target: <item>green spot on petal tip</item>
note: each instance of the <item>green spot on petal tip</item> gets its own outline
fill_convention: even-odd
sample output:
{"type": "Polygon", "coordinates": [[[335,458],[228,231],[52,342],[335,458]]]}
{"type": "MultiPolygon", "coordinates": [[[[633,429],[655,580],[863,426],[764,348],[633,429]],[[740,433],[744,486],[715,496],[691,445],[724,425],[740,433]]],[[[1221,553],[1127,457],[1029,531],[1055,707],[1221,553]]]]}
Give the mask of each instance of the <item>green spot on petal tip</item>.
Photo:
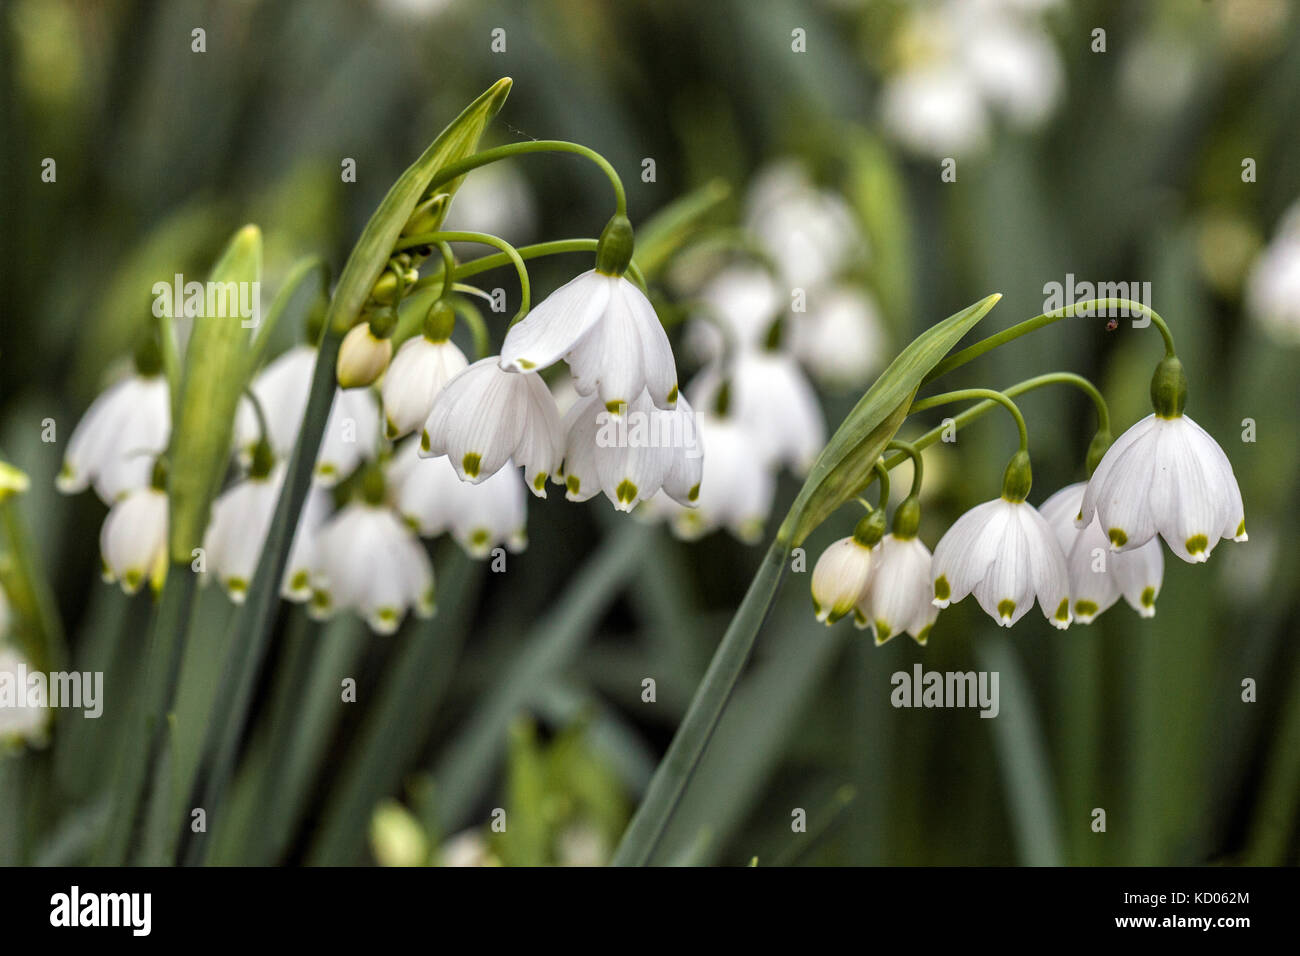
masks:
{"type": "Polygon", "coordinates": [[[467,476],[472,478],[478,476],[481,465],[481,455],[472,452],[465,455],[462,462],[462,467],[464,472],[467,476]]]}

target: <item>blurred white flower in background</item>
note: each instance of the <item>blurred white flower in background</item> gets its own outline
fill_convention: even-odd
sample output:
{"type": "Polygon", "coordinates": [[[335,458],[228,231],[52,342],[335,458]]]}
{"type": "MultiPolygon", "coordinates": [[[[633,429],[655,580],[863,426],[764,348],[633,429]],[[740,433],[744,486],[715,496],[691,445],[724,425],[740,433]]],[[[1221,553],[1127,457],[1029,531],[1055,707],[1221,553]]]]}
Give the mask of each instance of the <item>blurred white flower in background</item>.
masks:
{"type": "Polygon", "coordinates": [[[1016,0],[937,0],[910,8],[908,18],[894,40],[892,53],[899,66],[884,80],[880,105],[883,123],[900,142],[915,153],[941,158],[978,152],[987,145],[995,116],[1017,129],[1038,129],[1050,116],[1061,99],[1065,76],[1060,56],[1041,15],[1055,2],[1016,0]]]}
{"type": "Polygon", "coordinates": [[[474,231],[499,236],[516,245],[524,244],[532,240],[537,230],[537,210],[532,191],[526,179],[516,166],[506,163],[494,163],[479,169],[465,179],[454,195],[443,229],[449,231],[474,231]]]}
{"type": "MultiPolygon", "coordinates": [[[[45,701],[35,701],[16,684],[30,669],[27,661],[16,649],[0,643],[0,680],[13,687],[16,692],[13,701],[0,701],[0,745],[25,742],[41,746],[45,741],[50,718],[50,711],[45,701]]],[[[3,591],[0,591],[0,606],[4,603],[3,591]]]]}
{"type": "Polygon", "coordinates": [[[1267,333],[1279,343],[1289,346],[1300,345],[1300,201],[1292,206],[1284,216],[1275,236],[1254,262],[1247,281],[1246,300],[1248,311],[1267,333]]]}

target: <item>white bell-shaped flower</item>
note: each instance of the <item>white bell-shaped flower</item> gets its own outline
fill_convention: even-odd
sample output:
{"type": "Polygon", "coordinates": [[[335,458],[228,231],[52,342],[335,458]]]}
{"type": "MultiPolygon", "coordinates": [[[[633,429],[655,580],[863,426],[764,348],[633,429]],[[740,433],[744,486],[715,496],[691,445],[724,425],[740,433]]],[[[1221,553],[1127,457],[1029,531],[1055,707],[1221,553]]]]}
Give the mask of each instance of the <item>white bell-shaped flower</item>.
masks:
{"type": "Polygon", "coordinates": [[[298,522],[295,528],[280,594],[285,598],[298,604],[308,601],[312,595],[311,575],[316,562],[316,538],[333,511],[333,497],[330,491],[318,485],[313,485],[309,490],[298,522]]]}
{"type": "Polygon", "coordinates": [[[503,545],[515,553],[526,548],[527,491],[520,472],[510,463],[478,484],[461,481],[447,457],[424,459],[419,456],[417,444],[411,441],[398,450],[389,464],[388,476],[393,492],[394,505],[404,520],[424,538],[450,532],[461,547],[473,558],[487,558],[495,547],[503,545]]]}
{"type": "Polygon", "coordinates": [[[167,568],[168,498],[163,491],[151,486],[128,490],[114,502],[101,528],[100,541],[103,579],[108,583],[119,582],[125,594],[134,594],[147,579],[155,589],[161,587],[167,568]]]}
{"type": "Polygon", "coordinates": [[[1241,494],[1229,460],[1215,440],[1190,418],[1181,414],[1171,418],[1153,414],[1127,429],[1108,449],[1088,483],[1075,525],[1086,528],[1096,515],[1113,551],[1127,551],[1143,546],[1159,533],[1174,553],[1186,562],[1205,562],[1220,539],[1247,540],[1241,494]]]}
{"type": "Polygon", "coordinates": [[[592,270],[582,274],[556,290],[507,332],[499,362],[502,369],[526,372],[545,368],[565,358],[580,395],[599,394],[602,403],[612,411],[629,404],[646,389],[657,407],[671,410],[678,395],[676,366],[669,341],[651,303],[635,284],[623,277],[592,270]]]}
{"type": "Polygon", "coordinates": [[[693,313],[696,317],[689,323],[685,340],[688,349],[701,360],[710,361],[721,358],[729,348],[742,349],[757,348],[761,346],[772,323],[785,308],[783,293],[767,269],[754,265],[731,265],[716,273],[700,288],[696,297],[700,306],[693,313]]]}
{"type": "Polygon", "coordinates": [[[1285,346],[1300,346],[1300,203],[1296,203],[1285,216],[1277,234],[1254,262],[1247,281],[1246,300],[1249,311],[1271,337],[1285,346]]]}
{"type": "Polygon", "coordinates": [[[714,406],[720,389],[727,386],[730,413],[744,421],[765,446],[765,451],[776,464],[785,464],[798,474],[806,473],[826,443],[826,428],[821,408],[811,384],[793,356],[779,349],[740,351],[727,367],[726,376],[716,367],[702,371],[692,382],[691,395],[696,407],[714,406]]]}
{"type": "Polygon", "coordinates": [[[497,472],[511,460],[524,468],[526,482],[537,497],[546,497],[545,480],[559,470],[563,453],[563,436],[558,409],[544,381],[535,373],[504,371],[495,355],[469,365],[438,394],[423,431],[420,454],[424,457],[447,455],[461,480],[479,483],[497,472]]]}
{"type": "Polygon", "coordinates": [[[983,97],[966,70],[952,64],[934,63],[903,71],[885,80],[880,109],[883,124],[902,144],[915,153],[932,157],[961,156],[982,149],[989,137],[990,118],[983,97]]]}
{"type": "Polygon", "coordinates": [[[775,480],[770,453],[761,437],[747,424],[733,416],[723,417],[697,409],[695,419],[701,446],[706,449],[694,508],[682,507],[662,491],[647,503],[650,516],[664,515],[671,519],[673,532],[684,540],[695,540],[719,528],[726,528],[746,545],[760,542],[775,493],[775,480]]]}
{"type": "MultiPolygon", "coordinates": [[[[255,379],[251,387],[267,418],[268,440],[277,458],[285,461],[294,449],[308,401],[318,351],[310,345],[298,345],[274,359],[255,379]]],[[[318,454],[314,477],[319,484],[330,487],[354,471],[364,461],[373,457],[379,437],[379,405],[371,389],[336,389],[318,454]]],[[[251,402],[244,398],[238,407],[235,425],[236,445],[245,459],[260,436],[257,417],[251,402]]]]}
{"type": "Polygon", "coordinates": [[[422,334],[404,342],[389,366],[381,388],[385,417],[387,437],[395,439],[420,428],[428,418],[437,394],[469,364],[463,353],[450,339],[435,342],[422,334]]]}
{"type": "Polygon", "coordinates": [[[64,493],[80,492],[93,483],[96,492],[105,503],[110,504],[127,491],[148,486],[155,457],[166,449],[170,435],[170,399],[167,381],[163,375],[144,376],[136,374],[113,385],[96,399],[73,431],[56,485],[64,493]]]}
{"type": "Polygon", "coordinates": [[[793,288],[800,288],[807,292],[821,285],[867,255],[867,243],[853,210],[841,195],[815,185],[803,164],[794,160],[783,160],[764,169],[756,176],[746,199],[745,225],[754,235],[780,271],[788,296],[793,288]]]}
{"type": "Polygon", "coordinates": [[[315,541],[316,568],[313,577],[313,597],[308,611],[319,618],[341,609],[352,609],[365,619],[374,632],[386,634],[396,632],[409,609],[426,618],[434,611],[434,577],[431,562],[415,535],[387,504],[357,500],[342,508],[321,530],[315,541]]]}
{"type": "Polygon", "coordinates": [[[33,691],[27,680],[30,670],[29,662],[17,649],[0,643],[0,683],[14,687],[13,701],[0,699],[0,750],[11,741],[24,741],[41,746],[46,742],[52,712],[39,690],[33,691]]]}
{"type": "Polygon", "coordinates": [[[698,496],[703,466],[703,451],[693,410],[683,397],[672,411],[657,409],[645,391],[630,407],[615,415],[601,406],[599,396],[592,395],[578,401],[564,419],[566,442],[563,476],[568,501],[585,501],[602,490],[617,510],[630,511],[640,502],[650,498],[661,489],[681,505],[691,506],[698,496]]]}
{"type": "Polygon", "coordinates": [[[1055,532],[1066,558],[1074,620],[1087,624],[1114,604],[1121,595],[1143,618],[1155,615],[1155,602],[1161,588],[1164,564],[1162,550],[1158,539],[1154,538],[1138,548],[1122,552],[1111,552],[1104,532],[1095,517],[1086,528],[1078,529],[1074,517],[1079,514],[1087,483],[1079,482],[1064,487],[1043,503],[1039,511],[1055,532]]]}
{"type": "Polygon", "coordinates": [[[855,624],[862,628],[870,626],[877,646],[904,632],[923,646],[940,610],[933,604],[932,554],[917,536],[892,533],[883,538],[876,549],[875,569],[868,587],[855,607],[855,624]]]}
{"type": "Polygon", "coordinates": [[[814,568],[811,583],[812,600],[817,620],[830,626],[854,610],[868,588],[876,566],[872,546],[855,534],[835,541],[821,554],[814,568]]]}
{"type": "Polygon", "coordinates": [[[210,520],[203,543],[207,571],[213,575],[231,600],[238,605],[244,602],[266,540],[283,483],[285,469],[282,463],[268,474],[256,474],[237,482],[215,499],[212,506],[210,520]]]}
{"type": "Polygon", "coordinates": [[[1069,584],[1065,561],[1054,531],[1031,504],[1002,497],[980,504],[960,517],[941,539],[934,551],[932,563],[934,605],[943,609],[973,593],[981,607],[999,624],[1009,627],[1017,622],[1037,600],[1046,618],[1060,630],[1070,624],[1069,584]]]}
{"type": "Polygon", "coordinates": [[[790,348],[799,361],[824,383],[863,390],[886,357],[884,327],[878,306],[872,298],[857,289],[845,286],[834,288],[811,295],[806,313],[792,313],[789,320],[790,348]]]}

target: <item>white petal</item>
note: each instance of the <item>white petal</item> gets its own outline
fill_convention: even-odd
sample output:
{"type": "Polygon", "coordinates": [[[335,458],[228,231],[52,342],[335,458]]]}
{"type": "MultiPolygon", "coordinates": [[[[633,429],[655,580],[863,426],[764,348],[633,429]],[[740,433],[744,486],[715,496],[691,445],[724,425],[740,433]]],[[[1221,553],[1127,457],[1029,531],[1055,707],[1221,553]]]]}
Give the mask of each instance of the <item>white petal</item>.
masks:
{"type": "Polygon", "coordinates": [[[645,358],[639,321],[625,296],[616,291],[611,295],[603,317],[565,354],[576,388],[583,395],[598,391],[603,405],[616,414],[620,405],[631,403],[646,386],[644,367],[645,358]]]}
{"type": "Polygon", "coordinates": [[[599,397],[594,394],[577,401],[565,416],[562,426],[566,434],[563,470],[566,489],[566,498],[571,501],[586,501],[601,491],[600,480],[596,465],[596,451],[598,436],[604,423],[606,428],[611,419],[600,404],[599,397]]]}
{"type": "Polygon", "coordinates": [[[1044,616],[1058,629],[1066,629],[1072,620],[1069,604],[1069,577],[1065,557],[1052,528],[1033,506],[1026,502],[1018,506],[1018,517],[1027,544],[1030,572],[1034,592],[1044,616]]]}
{"type": "Polygon", "coordinates": [[[663,443],[664,438],[671,439],[671,435],[660,436],[659,425],[668,420],[670,413],[658,412],[644,391],[623,416],[616,418],[602,408],[596,419],[600,425],[596,437],[595,462],[602,489],[617,510],[630,511],[642,500],[650,497],[659,490],[673,463],[674,452],[671,446],[663,443]]]}
{"type": "Polygon", "coordinates": [[[932,569],[936,591],[934,605],[941,608],[963,600],[986,575],[997,556],[1006,526],[1012,520],[1011,503],[998,498],[978,505],[961,516],[946,532],[934,549],[932,569]],[[946,585],[948,593],[945,597],[938,596],[946,585]]]}
{"type": "Polygon", "coordinates": [[[478,485],[461,485],[464,489],[459,510],[453,517],[453,532],[458,543],[472,557],[481,559],[488,557],[493,549],[503,543],[512,551],[522,551],[526,543],[527,492],[519,471],[510,465],[478,485]]]}
{"type": "Polygon", "coordinates": [[[1217,444],[1186,418],[1181,417],[1170,420],[1161,420],[1158,430],[1160,435],[1151,494],[1151,509],[1156,528],[1174,553],[1185,561],[1197,563],[1206,561],[1218,541],[1232,503],[1222,475],[1222,469],[1231,470],[1217,444]]]}
{"type": "Polygon", "coordinates": [[[1140,441],[1146,440],[1155,424],[1156,419],[1153,413],[1124,431],[1109,447],[1094,471],[1087,484],[1079,514],[1075,516],[1076,527],[1085,527],[1097,510],[1097,497],[1103,485],[1108,481],[1117,462],[1131,446],[1140,441]]]}
{"type": "Polygon", "coordinates": [[[465,356],[450,340],[436,343],[419,334],[403,344],[390,364],[383,381],[382,392],[388,438],[397,438],[419,428],[427,419],[435,398],[448,382],[468,366],[465,356]]]}
{"type": "Polygon", "coordinates": [[[678,393],[678,382],[674,356],[665,330],[650,302],[639,288],[625,278],[620,278],[617,289],[622,295],[636,323],[642,359],[645,387],[656,407],[669,411],[674,407],[678,393]]]}
{"type": "Polygon", "coordinates": [[[674,446],[673,460],[662,486],[664,491],[678,503],[693,508],[699,496],[703,473],[704,450],[695,414],[685,396],[680,396],[676,408],[670,413],[659,413],[673,416],[672,434],[681,438],[674,446]]]}
{"type": "Polygon", "coordinates": [[[1109,573],[1122,593],[1127,603],[1143,617],[1152,617],[1155,613],[1155,602],[1161,589],[1164,566],[1163,554],[1159,539],[1153,539],[1142,547],[1110,556],[1109,573]]]}
{"type": "Polygon", "coordinates": [[[507,373],[520,380],[514,384],[519,408],[515,413],[523,419],[523,428],[517,445],[512,451],[516,464],[521,465],[529,488],[536,497],[546,498],[546,481],[560,470],[564,449],[564,433],[557,406],[544,381],[535,373],[507,373]]]}
{"type": "Polygon", "coordinates": [[[604,314],[617,280],[593,270],[582,274],[558,289],[536,306],[508,331],[499,360],[501,368],[519,371],[539,370],[554,364],[580,341],[604,314]]]}
{"type": "Polygon", "coordinates": [[[908,633],[920,643],[924,643],[930,628],[940,612],[932,603],[932,555],[918,538],[899,539],[891,534],[885,536],[876,550],[876,564],[869,587],[858,605],[858,612],[871,628],[878,645],[901,633],[908,633]]]}
{"type": "MultiPolygon", "coordinates": [[[[1153,511],[1156,498],[1164,486],[1155,481],[1155,471],[1162,434],[1157,424],[1160,420],[1151,416],[1134,426],[1112,445],[1090,479],[1083,501],[1081,514],[1084,520],[1094,511],[1114,550],[1139,546],[1152,538],[1157,531],[1153,511]]],[[[1076,519],[1076,525],[1084,522],[1076,519]]]]}
{"type": "Polygon", "coordinates": [[[107,574],[111,575],[110,580],[120,580],[124,592],[133,593],[147,580],[160,581],[166,562],[168,505],[166,494],[151,487],[128,492],[116,502],[110,510],[101,529],[100,548],[107,574]]]}
{"type": "Polygon", "coordinates": [[[871,549],[861,544],[851,536],[836,540],[820,556],[814,568],[811,583],[812,598],[817,620],[831,625],[852,611],[869,585],[874,564],[871,549]]]}
{"type": "Polygon", "coordinates": [[[437,397],[425,427],[421,455],[431,457],[446,454],[462,480],[479,482],[498,471],[514,453],[529,422],[526,391],[529,374],[504,372],[498,367],[497,357],[492,356],[474,363],[449,383],[437,397]]]}
{"type": "MultiPolygon", "coordinates": [[[[1023,522],[1023,512],[1028,506],[1023,503],[1008,503],[1007,517],[1002,524],[1000,539],[993,548],[994,558],[981,580],[976,583],[972,591],[981,607],[996,621],[1003,626],[1012,627],[1033,605],[1034,587],[1032,561],[1035,556],[1023,522]]],[[[988,539],[993,537],[986,529],[985,535],[988,539]]]]}

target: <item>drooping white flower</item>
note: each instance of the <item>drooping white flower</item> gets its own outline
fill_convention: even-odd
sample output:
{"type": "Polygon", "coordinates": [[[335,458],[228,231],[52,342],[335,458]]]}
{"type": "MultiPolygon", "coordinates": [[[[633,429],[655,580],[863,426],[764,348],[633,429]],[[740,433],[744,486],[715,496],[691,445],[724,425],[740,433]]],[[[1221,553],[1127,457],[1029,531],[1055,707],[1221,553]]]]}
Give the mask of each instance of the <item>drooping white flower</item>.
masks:
{"type": "Polygon", "coordinates": [[[311,614],[322,617],[341,609],[353,609],[378,633],[389,634],[397,630],[409,608],[424,618],[434,611],[434,577],[431,562],[414,534],[387,505],[357,500],[344,507],[322,528],[316,540],[311,614]]]}
{"type": "Polygon", "coordinates": [[[374,334],[369,322],[363,321],[348,331],[340,345],[336,367],[337,380],[339,387],[345,390],[368,386],[375,382],[385,371],[392,357],[392,342],[390,337],[379,337],[374,334]]]}
{"type": "Polygon", "coordinates": [[[971,17],[963,31],[961,50],[970,73],[985,99],[1016,127],[1030,129],[1040,126],[1052,113],[1059,99],[1064,82],[1064,73],[1058,52],[1045,31],[1037,25],[1013,17],[980,15],[971,17]]]}
{"type": "Polygon", "coordinates": [[[810,296],[808,312],[793,315],[789,327],[791,352],[819,379],[830,384],[856,388],[863,388],[883,363],[885,336],[879,309],[874,300],[859,289],[843,286],[810,296]]]}
{"type": "MultiPolygon", "coordinates": [[[[277,459],[287,459],[294,449],[308,401],[318,351],[310,345],[298,345],[274,359],[256,378],[251,387],[267,418],[268,440],[277,459]]],[[[379,436],[379,405],[371,389],[337,389],[318,453],[314,478],[321,485],[331,487],[374,455],[379,436]]],[[[238,407],[235,425],[236,445],[245,457],[261,434],[253,405],[244,397],[238,407]]]]}
{"type": "Polygon", "coordinates": [[[1009,627],[1017,622],[1037,600],[1046,618],[1060,630],[1070,624],[1069,585],[1065,559],[1053,530],[1031,504],[1002,497],[980,504],[961,516],[940,540],[933,554],[932,564],[934,605],[943,609],[973,593],[981,607],[999,624],[1009,627]]]}
{"type": "Polygon", "coordinates": [[[240,605],[244,602],[266,540],[283,483],[285,469],[282,463],[269,474],[251,476],[237,482],[215,499],[212,506],[210,520],[203,542],[207,568],[233,602],[240,605]]]}
{"type": "Polygon", "coordinates": [[[870,581],[855,609],[855,624],[861,628],[870,627],[877,645],[883,644],[891,638],[905,632],[923,646],[939,612],[933,603],[932,554],[916,535],[902,536],[892,533],[883,538],[875,551],[875,568],[870,581]]]}
{"type": "Polygon", "coordinates": [[[904,71],[889,78],[882,89],[881,115],[884,124],[900,142],[914,152],[929,156],[961,156],[981,149],[988,139],[990,122],[983,98],[964,70],[952,65],[934,64],[904,71]]]}
{"type": "Polygon", "coordinates": [[[563,421],[566,437],[563,477],[568,501],[585,501],[601,491],[619,511],[630,511],[640,502],[650,498],[661,489],[681,505],[691,506],[698,497],[703,465],[703,451],[694,413],[686,399],[680,397],[675,408],[669,412],[656,408],[646,392],[618,416],[601,407],[599,396],[592,395],[578,401],[563,421]]]}
{"type": "Polygon", "coordinates": [[[169,388],[165,377],[159,374],[150,376],[133,375],[113,385],[95,400],[74,430],[56,483],[59,490],[66,493],[80,492],[93,483],[96,492],[105,503],[110,504],[127,491],[148,486],[154,460],[167,446],[171,429],[169,388]]]}
{"type": "Polygon", "coordinates": [[[10,694],[0,694],[0,747],[10,741],[25,741],[39,745],[45,742],[50,721],[51,711],[39,690],[33,692],[27,680],[30,668],[26,659],[17,649],[0,643],[0,683],[12,689],[10,694]]]}
{"type": "Polygon", "coordinates": [[[460,546],[471,556],[478,559],[486,558],[500,544],[514,552],[521,552],[526,546],[527,491],[520,472],[510,463],[478,484],[461,481],[447,457],[428,459],[419,457],[417,442],[408,442],[400,448],[389,463],[388,473],[395,509],[421,536],[430,537],[450,531],[460,546]]]}
{"type": "Polygon", "coordinates": [[[1143,546],[1159,533],[1174,553],[1186,562],[1205,562],[1220,539],[1247,540],[1241,494],[1229,460],[1215,440],[1185,414],[1168,419],[1154,413],[1128,429],[1109,448],[1089,480],[1075,524],[1085,528],[1096,515],[1113,551],[1127,551],[1143,546]]]}
{"type": "Polygon", "coordinates": [[[1043,517],[1054,530],[1066,558],[1074,620],[1087,624],[1114,604],[1122,594],[1129,605],[1143,617],[1152,617],[1155,613],[1155,602],[1161,587],[1164,563],[1159,541],[1155,537],[1139,548],[1123,552],[1109,552],[1107,538],[1095,516],[1086,528],[1078,529],[1074,518],[1080,511],[1087,483],[1080,482],[1064,487],[1049,498],[1039,509],[1043,517]]]}
{"type": "Polygon", "coordinates": [[[332,513],[333,499],[330,491],[314,484],[309,490],[291,542],[281,593],[284,598],[299,603],[305,602],[312,597],[311,574],[316,562],[316,539],[321,529],[332,513]]]}
{"type": "Polygon", "coordinates": [[[706,450],[694,508],[683,507],[662,491],[647,502],[649,516],[669,516],[674,534],[687,540],[697,539],[719,528],[726,528],[746,545],[760,542],[775,493],[775,481],[770,453],[761,438],[745,423],[733,416],[723,417],[698,409],[695,416],[700,443],[706,450]]]}
{"type": "Polygon", "coordinates": [[[792,160],[784,160],[767,167],[755,177],[746,200],[745,226],[752,232],[781,272],[784,283],[791,288],[811,289],[821,285],[867,254],[867,243],[853,211],[843,197],[814,183],[802,163],[792,160]]]}
{"type": "Polygon", "coordinates": [[[449,339],[436,342],[423,335],[418,335],[404,342],[389,366],[381,388],[385,415],[387,436],[391,439],[400,437],[422,426],[428,417],[438,393],[469,364],[462,351],[449,339]]]}
{"type": "Polygon", "coordinates": [[[499,361],[502,370],[529,371],[545,368],[565,358],[580,395],[599,393],[602,403],[611,410],[633,401],[645,389],[659,408],[672,409],[678,392],[675,362],[668,338],[649,300],[629,279],[592,270],[582,274],[555,291],[508,331],[499,361]]]}
{"type": "Polygon", "coordinates": [[[779,349],[763,349],[738,352],[726,368],[726,374],[716,367],[705,370],[692,381],[691,397],[697,407],[712,406],[725,382],[729,386],[730,409],[763,443],[767,452],[775,462],[785,464],[798,474],[806,473],[826,442],[826,429],[821,408],[811,384],[793,356],[779,349]]]}
{"type": "Polygon", "coordinates": [[[812,600],[817,620],[831,626],[852,611],[862,598],[868,587],[876,567],[872,546],[854,535],[835,540],[821,555],[814,568],[811,583],[812,600]]]}
{"type": "Polygon", "coordinates": [[[543,380],[534,372],[508,372],[501,367],[495,355],[469,365],[438,394],[423,431],[420,454],[424,457],[447,456],[462,481],[481,482],[497,472],[511,460],[524,468],[526,482],[536,496],[546,498],[545,481],[559,470],[563,452],[563,437],[558,410],[543,380]]]}
{"type": "Polygon", "coordinates": [[[1296,203],[1286,214],[1277,234],[1255,261],[1247,281],[1246,298],[1249,311],[1271,337],[1287,346],[1300,345],[1300,203],[1296,203]]]}
{"type": "Polygon", "coordinates": [[[166,494],[158,488],[148,486],[127,491],[114,502],[101,528],[100,541],[103,580],[109,583],[118,581],[126,594],[134,594],[147,579],[156,590],[161,586],[167,567],[168,502],[166,494]]]}
{"type": "Polygon", "coordinates": [[[745,349],[760,347],[772,323],[784,308],[782,293],[770,273],[758,265],[731,265],[714,274],[700,289],[697,296],[702,314],[690,322],[687,328],[686,346],[699,358],[705,361],[721,358],[728,348],[745,349]]]}

